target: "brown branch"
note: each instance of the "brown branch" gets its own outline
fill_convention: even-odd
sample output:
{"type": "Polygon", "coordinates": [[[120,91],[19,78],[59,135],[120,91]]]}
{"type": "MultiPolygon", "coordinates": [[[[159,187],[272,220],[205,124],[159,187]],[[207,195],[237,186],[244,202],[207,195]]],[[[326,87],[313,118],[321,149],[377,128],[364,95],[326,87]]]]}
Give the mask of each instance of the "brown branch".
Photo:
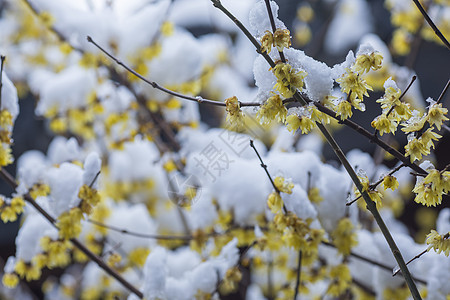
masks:
{"type": "MultiPolygon", "coordinates": [[[[268,12],[270,23],[271,23],[272,31],[275,35],[276,29],[276,27],[274,18],[271,7],[270,2],[270,0],[265,0],[266,7],[268,12]]],[[[283,51],[278,51],[279,53],[280,58],[283,63],[286,63],[286,59],[284,55],[283,51]]]]}
{"type": "Polygon", "coordinates": [[[4,62],[6,58],[5,56],[1,55],[0,58],[1,62],[0,63],[0,108],[1,110],[2,102],[2,95],[3,79],[3,74],[4,62]]]}
{"type": "MultiPolygon", "coordinates": [[[[414,75],[411,80],[407,87],[406,88],[400,96],[399,99],[400,101],[403,98],[406,93],[410,88],[417,78],[417,77],[418,76],[414,75]]],[[[392,105],[388,112],[387,112],[386,116],[387,118],[394,109],[395,107],[395,105],[396,104],[392,105]]]]}
{"type": "MultiPolygon", "coordinates": [[[[137,77],[154,88],[173,96],[187,100],[191,101],[219,106],[226,106],[225,102],[221,102],[213,100],[205,99],[200,96],[195,96],[195,97],[182,94],[169,89],[163,87],[154,81],[149,80],[144,77],[120,60],[110,53],[105,49],[99,45],[89,36],[87,36],[87,41],[91,43],[95,46],[116,63],[121,66],[129,72],[137,77]]],[[[260,106],[260,103],[244,103],[240,102],[240,107],[249,106],[260,106]]]]}
{"type": "Polygon", "coordinates": [[[440,103],[442,100],[449,87],[450,83],[450,78],[447,82],[446,86],[445,86],[437,100],[436,103],[440,103]]]}
{"type": "Polygon", "coordinates": [[[150,234],[146,234],[132,231],[114,226],[103,223],[92,219],[87,219],[87,221],[97,226],[101,227],[124,234],[141,238],[151,239],[164,240],[181,240],[188,241],[193,239],[193,236],[189,235],[189,236],[164,235],[150,234]]]}
{"type": "Polygon", "coordinates": [[[426,20],[430,26],[434,31],[437,36],[439,37],[446,47],[450,50],[450,44],[437,27],[431,19],[423,7],[418,0],[413,0],[413,1],[426,20]]]}
{"type": "Polygon", "coordinates": [[[296,273],[296,283],[294,291],[294,295],[293,300],[296,300],[298,295],[300,291],[299,292],[301,282],[300,277],[301,279],[301,271],[302,263],[301,265],[302,256],[302,252],[303,251],[299,250],[298,255],[298,263],[296,273]]]}

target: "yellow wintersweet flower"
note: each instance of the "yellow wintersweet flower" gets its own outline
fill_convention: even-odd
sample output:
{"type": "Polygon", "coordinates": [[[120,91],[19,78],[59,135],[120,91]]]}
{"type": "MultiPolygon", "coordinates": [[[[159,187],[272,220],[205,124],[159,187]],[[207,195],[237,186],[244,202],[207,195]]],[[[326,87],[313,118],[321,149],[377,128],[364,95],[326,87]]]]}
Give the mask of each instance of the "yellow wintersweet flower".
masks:
{"type": "Polygon", "coordinates": [[[352,107],[351,103],[345,100],[343,100],[339,102],[339,103],[336,107],[336,115],[339,116],[340,116],[341,120],[344,120],[352,116],[352,107]]]}
{"type": "Polygon", "coordinates": [[[281,210],[283,206],[283,201],[280,195],[276,192],[272,192],[269,196],[267,200],[267,204],[270,210],[275,214],[281,211],[281,210]]]}
{"type": "Polygon", "coordinates": [[[11,153],[11,149],[9,145],[5,143],[1,143],[0,148],[0,167],[9,165],[10,164],[13,162],[13,158],[11,153]]]}
{"type": "Polygon", "coordinates": [[[308,74],[303,70],[297,71],[290,65],[286,63],[279,63],[274,67],[273,66],[272,71],[277,78],[277,82],[274,87],[275,90],[279,91],[282,96],[287,98],[292,97],[297,89],[301,91],[304,83],[303,80],[308,74]]]}
{"type": "Polygon", "coordinates": [[[376,102],[381,104],[381,108],[384,109],[389,109],[393,106],[395,105],[399,105],[401,103],[400,98],[401,94],[401,90],[397,88],[396,90],[395,88],[391,86],[386,89],[385,88],[385,93],[383,97],[377,100],[376,102]]]}
{"type": "Polygon", "coordinates": [[[63,213],[58,217],[58,221],[56,225],[59,230],[59,237],[63,239],[69,239],[77,237],[81,232],[82,228],[80,222],[83,217],[83,214],[80,208],[77,207],[63,213]]]}
{"type": "Polygon", "coordinates": [[[234,97],[227,98],[225,101],[227,114],[226,120],[232,125],[232,128],[236,128],[237,129],[242,127],[244,123],[243,114],[240,108],[240,104],[236,96],[232,96],[234,97]]]}
{"type": "Polygon", "coordinates": [[[442,195],[448,193],[450,187],[449,172],[447,171],[441,173],[437,170],[433,169],[429,173],[423,180],[419,180],[414,187],[413,192],[417,194],[415,198],[415,202],[420,203],[427,206],[435,206],[441,204],[442,200],[442,195]]]}
{"type": "Polygon", "coordinates": [[[306,5],[302,5],[297,11],[297,18],[301,21],[307,23],[309,23],[314,17],[314,11],[310,5],[308,4],[304,4],[306,5]]]}
{"type": "Polygon", "coordinates": [[[349,255],[352,247],[356,246],[358,242],[357,239],[356,233],[354,229],[354,225],[352,223],[349,218],[344,218],[339,221],[337,226],[331,234],[332,239],[333,237],[333,242],[339,252],[344,255],[349,255]]]}
{"type": "Polygon", "coordinates": [[[13,124],[12,120],[12,116],[10,112],[8,110],[4,109],[0,111],[0,127],[6,129],[13,124]]]}
{"type": "Polygon", "coordinates": [[[41,270],[35,265],[31,263],[27,263],[22,260],[20,260],[16,262],[16,263],[14,271],[23,279],[24,278],[28,281],[36,280],[40,278],[41,274],[41,270]]]}
{"type": "Polygon", "coordinates": [[[35,201],[37,197],[42,196],[46,196],[50,194],[50,189],[49,185],[45,184],[37,183],[33,185],[29,192],[30,195],[35,201]]]}
{"type": "MultiPolygon", "coordinates": [[[[349,94],[351,91],[350,100],[352,101],[356,99],[363,100],[363,96],[369,96],[367,90],[373,90],[366,82],[357,72],[353,72],[351,69],[347,68],[346,73],[336,80],[340,85],[342,92],[349,94]]],[[[352,102],[356,109],[358,104],[352,102]]]]}
{"type": "Polygon", "coordinates": [[[383,178],[384,191],[385,190],[387,190],[389,188],[394,191],[395,190],[399,187],[399,184],[396,178],[397,177],[395,177],[391,175],[388,175],[383,178]]]}
{"type": "Polygon", "coordinates": [[[309,117],[303,116],[300,119],[300,127],[302,134],[307,134],[314,128],[315,124],[309,117]]]}
{"type": "Polygon", "coordinates": [[[226,295],[236,291],[242,278],[242,274],[238,267],[232,267],[226,271],[225,277],[223,279],[222,283],[219,287],[221,294],[225,294],[226,295]]]}
{"type": "Polygon", "coordinates": [[[410,161],[413,162],[416,160],[420,160],[422,159],[422,155],[427,155],[431,152],[429,150],[424,143],[422,139],[412,138],[405,147],[405,156],[410,156],[410,161]]]}
{"type": "Polygon", "coordinates": [[[292,131],[294,135],[295,133],[300,126],[300,121],[299,117],[295,114],[293,114],[286,117],[286,127],[290,132],[292,131]]]}
{"type": "Polygon", "coordinates": [[[448,112],[447,108],[443,108],[441,103],[437,104],[438,103],[434,103],[430,105],[427,116],[427,120],[430,125],[431,126],[435,125],[440,131],[441,127],[441,126],[445,121],[450,120],[444,115],[448,112]]]}
{"type": "Polygon", "coordinates": [[[369,54],[363,54],[359,55],[356,57],[356,61],[353,67],[355,71],[359,72],[361,74],[367,72],[371,69],[373,70],[377,70],[381,68],[383,59],[382,55],[378,52],[373,52],[369,54]]]}
{"type": "Polygon", "coordinates": [[[292,189],[294,186],[295,185],[291,182],[285,182],[285,178],[279,176],[274,179],[274,183],[277,188],[279,191],[285,193],[290,194],[292,193],[292,189]]]}
{"type": "MultiPolygon", "coordinates": [[[[377,191],[370,188],[370,183],[368,177],[364,174],[360,174],[362,175],[358,175],[358,177],[362,185],[362,188],[363,192],[367,192],[372,201],[375,202],[377,207],[381,207],[382,206],[381,197],[382,197],[381,193],[377,191]]],[[[360,197],[361,195],[360,191],[355,187],[355,195],[356,197],[360,197]]]]}
{"type": "Polygon", "coordinates": [[[411,36],[407,31],[401,28],[399,28],[394,31],[391,43],[395,53],[402,56],[407,54],[410,52],[410,48],[411,36]]]}
{"type": "Polygon", "coordinates": [[[434,142],[432,141],[436,141],[439,140],[442,136],[434,132],[433,133],[433,128],[429,128],[422,134],[421,138],[420,138],[427,149],[433,148],[434,150],[434,142]]]}
{"type": "Polygon", "coordinates": [[[260,108],[257,113],[256,117],[259,122],[264,125],[269,124],[272,120],[276,120],[280,122],[285,122],[287,113],[287,109],[283,104],[281,97],[277,94],[272,95],[274,96],[269,97],[266,101],[260,108]]]}
{"type": "Polygon", "coordinates": [[[273,35],[273,44],[277,49],[280,52],[282,52],[284,48],[289,48],[291,45],[290,32],[288,31],[290,30],[277,28],[274,34],[273,35]]]}
{"type": "Polygon", "coordinates": [[[272,48],[273,42],[273,35],[269,30],[268,32],[266,29],[265,34],[261,39],[261,52],[265,52],[270,53],[272,48]]]}
{"type": "Polygon", "coordinates": [[[426,239],[427,246],[428,245],[427,251],[431,250],[432,249],[439,254],[439,253],[444,252],[445,256],[449,256],[450,252],[450,232],[447,233],[443,235],[439,235],[438,231],[432,230],[431,231],[427,236],[426,239]]]}
{"type": "Polygon", "coordinates": [[[10,206],[6,206],[2,208],[0,216],[2,221],[5,223],[9,222],[13,222],[17,220],[17,215],[13,208],[10,206]]]}
{"type": "Polygon", "coordinates": [[[386,114],[382,113],[384,114],[378,116],[371,122],[371,126],[379,131],[380,136],[381,136],[385,133],[389,133],[390,132],[394,134],[397,129],[398,123],[393,120],[392,119],[387,117],[386,114]]]}
{"type": "Polygon", "coordinates": [[[96,190],[85,184],[80,188],[78,195],[78,197],[82,200],[80,205],[83,212],[89,214],[92,212],[92,207],[95,207],[100,201],[100,196],[96,190]]]}
{"type": "Polygon", "coordinates": [[[19,282],[19,277],[14,273],[5,273],[2,278],[2,282],[4,286],[8,288],[12,288],[16,287],[19,282]]]}
{"type": "Polygon", "coordinates": [[[299,46],[303,46],[307,44],[311,39],[312,35],[310,27],[308,24],[303,23],[303,24],[298,25],[295,29],[295,32],[294,37],[295,41],[299,46]]]}
{"type": "Polygon", "coordinates": [[[319,188],[315,187],[314,187],[310,189],[309,189],[308,193],[308,197],[311,202],[317,204],[323,201],[324,200],[322,196],[321,197],[319,188]]]}
{"type": "Polygon", "coordinates": [[[138,247],[134,249],[128,254],[128,260],[133,264],[140,267],[143,267],[145,263],[146,259],[150,252],[150,251],[151,250],[146,247],[138,247]]]}
{"type": "Polygon", "coordinates": [[[166,21],[162,23],[161,28],[161,32],[163,36],[171,36],[173,34],[174,30],[174,24],[172,22],[166,21]]]}
{"type": "Polygon", "coordinates": [[[332,281],[329,286],[328,289],[327,293],[335,297],[339,296],[340,295],[345,292],[350,285],[352,280],[351,274],[349,269],[347,265],[343,264],[338,265],[330,268],[330,270],[329,275],[332,280],[332,281]]]}
{"type": "Polygon", "coordinates": [[[401,124],[403,126],[402,131],[406,133],[409,133],[421,130],[424,126],[426,121],[427,121],[427,117],[422,114],[418,111],[414,110],[411,117],[406,122],[401,124]]]}

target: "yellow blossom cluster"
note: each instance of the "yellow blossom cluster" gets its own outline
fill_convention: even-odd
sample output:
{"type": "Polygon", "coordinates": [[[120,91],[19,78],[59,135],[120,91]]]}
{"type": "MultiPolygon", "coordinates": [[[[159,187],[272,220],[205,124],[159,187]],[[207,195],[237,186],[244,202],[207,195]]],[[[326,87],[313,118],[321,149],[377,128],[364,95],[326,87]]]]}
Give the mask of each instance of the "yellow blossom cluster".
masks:
{"type": "Polygon", "coordinates": [[[300,47],[305,45],[310,42],[312,36],[311,29],[309,24],[314,18],[314,11],[312,7],[307,3],[303,3],[297,10],[296,18],[298,22],[296,22],[295,29],[294,40],[300,47]]]}
{"type": "Polygon", "coordinates": [[[11,152],[11,133],[13,122],[13,118],[11,114],[8,110],[4,109],[0,111],[0,167],[6,166],[13,162],[13,158],[11,152]]]}
{"type": "Polygon", "coordinates": [[[301,107],[297,113],[293,113],[289,115],[286,119],[286,127],[289,131],[295,133],[300,127],[302,134],[308,134],[315,126],[316,122],[321,122],[330,123],[328,116],[319,111],[314,105],[308,105],[307,108],[301,107]]]}
{"type": "Polygon", "coordinates": [[[285,214],[281,213],[276,214],[273,221],[276,229],[282,234],[282,240],[286,242],[288,246],[292,247],[297,250],[302,250],[303,252],[316,255],[318,250],[318,246],[324,239],[324,230],[311,228],[310,227],[312,221],[311,219],[303,220],[290,211],[285,214]]]}
{"type": "Polygon", "coordinates": [[[390,133],[395,134],[399,123],[403,121],[407,121],[412,115],[410,108],[410,104],[400,101],[401,90],[396,87],[390,86],[385,87],[385,93],[383,97],[376,101],[381,104],[382,114],[378,116],[373,120],[371,124],[373,128],[377,129],[381,136],[385,133],[390,133]]]}
{"type": "Polygon", "coordinates": [[[274,183],[278,191],[275,191],[270,194],[267,201],[268,206],[273,213],[277,213],[280,212],[283,206],[283,202],[281,196],[279,192],[290,194],[292,193],[292,189],[294,186],[294,184],[290,182],[285,182],[285,179],[282,177],[277,177],[274,179],[274,183]]]}
{"type": "Polygon", "coordinates": [[[268,124],[274,120],[284,123],[286,119],[287,111],[286,107],[284,106],[282,100],[280,96],[276,94],[274,94],[266,100],[266,101],[260,108],[257,113],[256,117],[259,122],[264,125],[268,124]]]}
{"type": "Polygon", "coordinates": [[[439,172],[438,170],[432,169],[424,179],[417,180],[416,184],[413,190],[414,193],[416,193],[415,202],[420,203],[427,206],[435,206],[441,204],[442,200],[442,196],[450,191],[450,171],[439,172]]]}
{"type": "Polygon", "coordinates": [[[290,65],[286,63],[279,63],[271,69],[273,73],[277,79],[277,83],[275,84],[274,89],[278,91],[283,97],[288,98],[293,96],[297,89],[301,91],[304,83],[304,79],[307,75],[306,71],[300,70],[296,70],[290,65]]]}
{"type": "Polygon", "coordinates": [[[82,212],[87,214],[91,214],[92,210],[92,208],[96,206],[100,201],[100,196],[97,191],[97,190],[85,184],[80,188],[78,196],[81,200],[80,207],[82,212]]]}
{"type": "Polygon", "coordinates": [[[239,283],[242,279],[242,274],[238,267],[235,267],[228,269],[225,274],[225,276],[219,288],[221,293],[225,295],[229,294],[237,290],[239,283]]]}
{"type": "Polygon", "coordinates": [[[349,68],[346,68],[346,73],[344,74],[336,80],[340,85],[342,92],[346,93],[352,106],[360,110],[364,109],[360,106],[364,96],[368,96],[367,90],[373,90],[365,81],[359,73],[349,68]]]}
{"type": "Polygon", "coordinates": [[[434,147],[434,141],[439,140],[442,136],[432,131],[436,128],[440,129],[443,123],[449,119],[445,116],[448,112],[447,108],[442,108],[442,104],[429,99],[430,105],[427,114],[422,115],[417,111],[412,111],[412,117],[400,125],[405,126],[401,130],[407,133],[411,133],[408,137],[408,143],[405,147],[406,152],[405,155],[410,157],[411,162],[422,159],[422,155],[426,155],[430,154],[430,149],[434,147]],[[430,127],[424,131],[424,130],[427,121],[430,127]]]}
{"type": "Polygon", "coordinates": [[[347,265],[343,264],[339,264],[341,265],[334,266],[330,268],[329,275],[331,282],[328,288],[328,293],[333,296],[337,297],[344,293],[350,286],[352,279],[350,271],[347,265]]]}
{"type": "Polygon", "coordinates": [[[341,218],[338,223],[336,228],[332,231],[331,235],[334,244],[339,252],[344,255],[349,255],[352,247],[356,246],[358,242],[354,226],[349,218],[341,218]]]}
{"type": "Polygon", "coordinates": [[[16,196],[11,199],[8,199],[0,195],[0,215],[1,219],[4,223],[17,221],[18,214],[19,215],[23,212],[25,205],[25,203],[22,197],[16,196]]]}
{"type": "Polygon", "coordinates": [[[270,53],[272,48],[272,46],[277,48],[278,52],[282,52],[284,48],[289,48],[291,45],[290,32],[288,31],[290,30],[277,28],[274,34],[273,32],[273,35],[270,31],[266,31],[264,36],[261,39],[261,52],[265,52],[270,53]]]}
{"type": "Polygon", "coordinates": [[[83,218],[83,213],[81,209],[76,206],[68,211],[62,213],[59,217],[56,225],[59,230],[59,237],[62,239],[69,239],[77,237],[81,232],[81,225],[80,223],[83,218]]]}
{"type": "Polygon", "coordinates": [[[427,245],[429,245],[427,249],[428,252],[431,248],[432,249],[438,253],[444,252],[445,256],[449,256],[450,252],[450,232],[445,233],[447,234],[440,235],[437,231],[433,230],[431,230],[431,232],[427,235],[426,240],[427,245]]]}
{"type": "MultiPolygon", "coordinates": [[[[362,192],[367,192],[371,199],[371,200],[375,202],[377,207],[381,207],[382,203],[381,201],[382,195],[381,193],[376,190],[371,188],[370,186],[369,179],[366,174],[359,174],[358,177],[361,183],[363,188],[362,192]]],[[[354,190],[356,198],[357,197],[361,197],[361,194],[359,190],[358,190],[355,185],[354,190]]]]}
{"type": "Polygon", "coordinates": [[[233,130],[234,129],[238,129],[242,127],[244,123],[244,119],[243,114],[240,108],[240,104],[236,96],[235,96],[228,98],[225,100],[227,115],[226,119],[230,124],[233,130]]]}

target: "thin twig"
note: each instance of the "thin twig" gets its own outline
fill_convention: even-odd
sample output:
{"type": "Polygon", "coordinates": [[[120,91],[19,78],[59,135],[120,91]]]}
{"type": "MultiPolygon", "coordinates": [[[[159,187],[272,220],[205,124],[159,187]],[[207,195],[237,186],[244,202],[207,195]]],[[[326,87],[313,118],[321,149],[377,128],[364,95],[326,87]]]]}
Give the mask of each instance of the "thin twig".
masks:
{"type": "Polygon", "coordinates": [[[251,148],[253,148],[256,154],[259,159],[261,164],[260,164],[261,166],[265,171],[273,187],[278,194],[280,194],[280,191],[275,184],[269,172],[268,173],[267,165],[265,165],[259,153],[254,145],[254,144],[253,140],[250,140],[250,144],[251,148]]]}
{"type": "Polygon", "coordinates": [[[376,295],[375,291],[370,288],[365,284],[354,278],[352,278],[352,283],[354,284],[366,293],[374,297],[376,296],[376,295]]]}
{"type": "MultiPolygon", "coordinates": [[[[410,88],[417,78],[417,77],[418,76],[414,75],[411,80],[407,87],[406,88],[401,95],[400,94],[399,100],[401,100],[410,88]]],[[[394,110],[395,106],[395,105],[396,104],[392,105],[390,109],[386,115],[386,117],[388,117],[390,113],[394,110]]]]}
{"type": "Polygon", "coordinates": [[[92,188],[94,184],[98,178],[101,172],[102,171],[98,171],[95,176],[91,182],[89,186],[89,188],[92,188]]]}
{"type": "MultiPolygon", "coordinates": [[[[194,97],[182,94],[169,89],[163,87],[154,81],[149,80],[144,77],[138,73],[133,69],[117,58],[105,49],[98,44],[89,36],[87,36],[87,41],[91,43],[116,63],[121,66],[129,72],[137,77],[154,88],[173,96],[187,100],[191,101],[219,106],[226,106],[225,102],[221,102],[213,100],[205,99],[199,96],[194,97]]],[[[240,107],[251,106],[260,106],[260,103],[244,103],[240,102],[240,107]]]]}
{"type": "Polygon", "coordinates": [[[273,262],[272,257],[270,257],[268,262],[267,269],[267,276],[268,294],[268,298],[269,300],[273,300],[274,299],[273,282],[272,276],[273,266],[273,262]]]}
{"type": "MultiPolygon", "coordinates": [[[[141,292],[134,286],[118,273],[113,269],[106,264],[101,258],[92,252],[77,239],[73,238],[69,240],[73,243],[72,244],[98,265],[102,269],[108,274],[117,280],[127,289],[134,294],[140,298],[143,298],[143,293],[141,292]]],[[[28,193],[24,195],[24,199],[29,203],[43,216],[56,228],[56,219],[49,215],[28,193]]],[[[0,175],[11,187],[15,189],[17,188],[17,184],[13,177],[6,170],[2,168],[0,171],[0,175]]]]}
{"type": "Polygon", "coordinates": [[[358,200],[362,198],[362,197],[361,193],[359,196],[352,200],[346,203],[346,206],[349,206],[356,202],[358,200]]]}
{"type": "Polygon", "coordinates": [[[370,185],[369,186],[370,189],[374,189],[375,188],[380,184],[381,184],[386,176],[390,176],[397,172],[398,171],[403,167],[405,166],[404,164],[400,164],[400,165],[392,170],[386,175],[378,181],[377,182],[370,185]]]}
{"type": "MultiPolygon", "coordinates": [[[[269,17],[272,29],[273,34],[275,34],[276,30],[276,27],[274,18],[271,7],[270,2],[270,0],[265,0],[265,2],[269,17]]],[[[278,51],[280,56],[281,61],[284,63],[286,63],[286,59],[284,55],[283,51],[278,51]]]]}
{"type": "MultiPolygon", "coordinates": [[[[377,261],[371,258],[366,257],[351,251],[349,255],[351,257],[353,257],[370,264],[374,266],[378,267],[388,272],[392,272],[392,267],[389,266],[383,263],[377,261]]],[[[413,276],[413,279],[418,282],[425,285],[428,283],[424,280],[413,276]]],[[[336,248],[337,247],[333,244],[328,242],[322,241],[321,243],[324,245],[334,248],[336,248]]]]}
{"type": "MultiPolygon", "coordinates": [[[[410,264],[410,263],[416,259],[420,258],[423,255],[429,250],[426,249],[419,254],[414,257],[407,262],[406,265],[410,264]]],[[[392,276],[395,276],[401,271],[399,267],[397,266],[393,269],[393,273],[392,276]]]]}
{"type": "Polygon", "coordinates": [[[122,233],[123,234],[129,235],[141,238],[151,239],[164,240],[181,240],[188,241],[193,239],[193,236],[182,236],[168,235],[146,234],[132,231],[103,223],[92,219],[87,219],[87,221],[97,226],[109,229],[110,230],[122,233]]]}
{"type": "Polygon", "coordinates": [[[446,86],[445,86],[437,100],[436,103],[439,104],[442,100],[449,87],[450,83],[450,78],[447,82],[446,86]]]}
{"type": "Polygon", "coordinates": [[[302,252],[303,251],[299,250],[298,257],[298,263],[296,273],[297,271],[296,278],[296,283],[295,287],[293,300],[296,300],[299,293],[301,278],[301,271],[302,263],[301,265],[302,256],[302,252]]]}
{"type": "Polygon", "coordinates": [[[434,30],[435,34],[439,37],[446,47],[450,50],[450,44],[437,27],[431,19],[423,7],[418,0],[413,0],[417,7],[424,17],[425,19],[433,30],[434,30]]]}
{"type": "Polygon", "coordinates": [[[1,55],[0,58],[1,62],[0,63],[0,108],[1,110],[2,102],[2,96],[3,78],[3,72],[4,62],[6,58],[5,56],[1,55]]]}

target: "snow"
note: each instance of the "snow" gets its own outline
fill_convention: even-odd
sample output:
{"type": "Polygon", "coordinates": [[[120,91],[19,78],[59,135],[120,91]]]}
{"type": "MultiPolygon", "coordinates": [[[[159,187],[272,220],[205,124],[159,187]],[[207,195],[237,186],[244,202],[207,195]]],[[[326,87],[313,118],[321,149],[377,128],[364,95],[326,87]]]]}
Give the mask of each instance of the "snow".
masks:
{"type": "Polygon", "coordinates": [[[101,160],[99,156],[96,152],[91,152],[86,158],[84,163],[83,184],[90,185],[100,171],[101,165],[101,160]]]}
{"type": "MultiPolygon", "coordinates": [[[[45,76],[42,80],[32,79],[36,82],[37,88],[34,92],[40,95],[40,100],[36,108],[36,113],[39,115],[43,115],[48,111],[56,107],[60,113],[72,108],[79,108],[86,104],[86,100],[89,93],[93,91],[95,87],[96,81],[95,71],[92,69],[86,69],[75,65],[63,70],[61,72],[45,76]]],[[[31,74],[35,76],[40,76],[41,73],[31,74]]]]}
{"type": "Polygon", "coordinates": [[[5,71],[3,71],[2,76],[1,100],[1,110],[5,109],[10,112],[13,118],[12,121],[14,122],[17,117],[19,113],[19,108],[17,91],[11,80],[8,77],[5,71]]]}
{"type": "Polygon", "coordinates": [[[42,252],[41,248],[40,243],[41,238],[47,235],[51,235],[53,236],[57,235],[57,231],[49,221],[39,214],[31,214],[24,221],[15,241],[16,247],[16,258],[23,260],[26,262],[31,262],[32,258],[36,255],[42,252]]]}
{"type": "MultiPolygon", "coordinates": [[[[249,15],[250,28],[254,36],[259,37],[263,36],[265,33],[265,31],[273,32],[270,21],[269,16],[266,5],[264,0],[259,0],[253,7],[250,12],[249,15]]],[[[270,1],[270,5],[273,16],[275,20],[275,26],[278,30],[278,28],[285,29],[286,27],[283,22],[278,19],[278,13],[279,5],[274,1],[270,1]]]]}
{"type": "MultiPolygon", "coordinates": [[[[113,207],[111,216],[104,222],[107,224],[113,226],[132,232],[148,234],[157,234],[157,226],[150,216],[144,204],[138,204],[130,205],[126,203],[119,203],[113,207]]],[[[120,248],[127,253],[128,253],[137,248],[149,248],[155,244],[155,240],[138,237],[131,235],[124,234],[120,232],[112,230],[109,230],[107,236],[108,241],[113,245],[121,244],[120,248]]]]}
{"type": "Polygon", "coordinates": [[[50,168],[46,173],[46,180],[50,188],[50,198],[49,200],[52,212],[55,216],[59,216],[62,213],[76,206],[80,203],[80,199],[78,197],[79,190],[82,185],[83,171],[79,166],[71,163],[63,163],[58,167],[50,168]]]}

